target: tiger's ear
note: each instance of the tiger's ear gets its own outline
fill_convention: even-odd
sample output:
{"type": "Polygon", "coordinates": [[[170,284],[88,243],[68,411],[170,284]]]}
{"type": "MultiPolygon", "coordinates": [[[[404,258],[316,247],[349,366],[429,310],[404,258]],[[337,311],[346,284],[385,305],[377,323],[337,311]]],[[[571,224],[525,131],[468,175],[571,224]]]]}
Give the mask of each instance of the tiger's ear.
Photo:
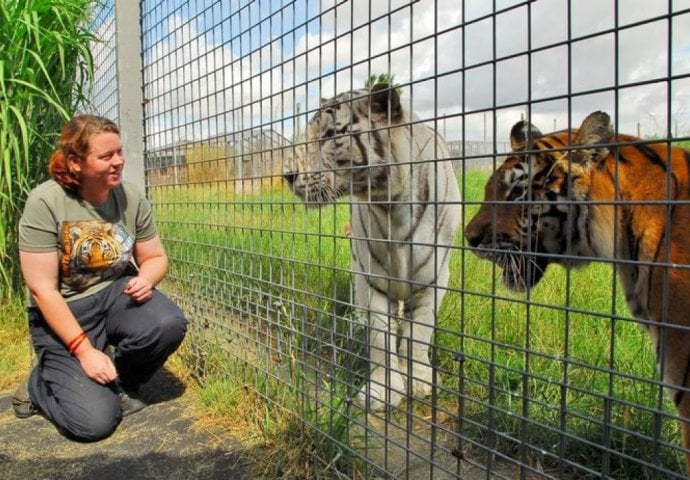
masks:
{"type": "Polygon", "coordinates": [[[390,108],[391,121],[394,123],[401,121],[402,117],[402,108],[399,95],[396,88],[391,86],[387,83],[382,82],[376,84],[371,88],[370,97],[370,104],[372,113],[384,114],[388,114],[390,108]]]}
{"type": "Polygon", "coordinates": [[[521,120],[512,127],[510,134],[510,141],[513,151],[525,150],[529,142],[543,136],[542,132],[536,127],[529,122],[524,120],[521,120]]]}
{"type": "Polygon", "coordinates": [[[582,164],[590,162],[596,163],[606,157],[609,153],[609,149],[601,144],[607,144],[611,142],[613,135],[613,130],[611,124],[609,115],[601,111],[595,111],[586,117],[577,131],[573,139],[573,145],[578,146],[587,146],[592,147],[575,150],[570,155],[571,161],[582,164]]]}

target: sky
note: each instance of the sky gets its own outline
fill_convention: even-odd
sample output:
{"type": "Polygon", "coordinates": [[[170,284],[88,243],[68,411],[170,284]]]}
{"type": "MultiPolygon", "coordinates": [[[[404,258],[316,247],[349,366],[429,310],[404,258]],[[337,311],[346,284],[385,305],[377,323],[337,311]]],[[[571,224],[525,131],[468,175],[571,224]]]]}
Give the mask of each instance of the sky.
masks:
{"type": "Polygon", "coordinates": [[[400,85],[404,105],[451,140],[504,142],[512,125],[526,115],[544,132],[578,125],[593,110],[608,111],[618,131],[646,136],[690,135],[690,0],[657,1],[643,0],[464,0],[240,0],[205,2],[176,0],[144,1],[143,26],[147,131],[153,137],[152,146],[165,146],[181,139],[194,140],[256,128],[273,129],[289,138],[298,137],[322,99],[362,86],[370,74],[390,73],[400,85]]]}

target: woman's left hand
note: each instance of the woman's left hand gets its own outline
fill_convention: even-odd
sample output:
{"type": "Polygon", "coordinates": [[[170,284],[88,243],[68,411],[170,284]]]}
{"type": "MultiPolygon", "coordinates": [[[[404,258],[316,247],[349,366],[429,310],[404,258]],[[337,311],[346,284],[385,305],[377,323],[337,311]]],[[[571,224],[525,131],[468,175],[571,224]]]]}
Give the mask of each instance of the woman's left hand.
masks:
{"type": "Polygon", "coordinates": [[[143,303],[151,299],[154,286],[146,279],[140,276],[135,276],[129,280],[124,290],[125,294],[129,295],[132,300],[138,303],[143,303]]]}

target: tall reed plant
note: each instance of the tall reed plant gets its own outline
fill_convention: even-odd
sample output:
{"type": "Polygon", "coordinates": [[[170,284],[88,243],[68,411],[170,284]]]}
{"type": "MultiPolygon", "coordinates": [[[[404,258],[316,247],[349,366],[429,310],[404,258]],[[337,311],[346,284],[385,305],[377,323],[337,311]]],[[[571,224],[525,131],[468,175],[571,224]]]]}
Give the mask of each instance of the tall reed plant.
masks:
{"type": "Polygon", "coordinates": [[[19,288],[19,274],[17,266],[17,224],[26,195],[31,188],[46,177],[46,161],[53,148],[56,133],[74,112],[77,105],[85,103],[85,93],[93,75],[93,62],[89,46],[95,39],[88,29],[88,18],[95,0],[2,0],[0,4],[0,264],[0,298],[7,298],[19,288]]]}

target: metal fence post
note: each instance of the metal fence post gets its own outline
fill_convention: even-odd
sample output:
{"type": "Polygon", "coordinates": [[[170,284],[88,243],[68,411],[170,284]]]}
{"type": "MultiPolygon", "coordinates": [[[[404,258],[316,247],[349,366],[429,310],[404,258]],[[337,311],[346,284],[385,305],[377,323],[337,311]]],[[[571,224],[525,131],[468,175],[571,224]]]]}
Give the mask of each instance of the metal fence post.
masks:
{"type": "Polygon", "coordinates": [[[127,158],[127,166],[124,172],[124,178],[130,182],[137,184],[142,190],[145,188],[143,130],[142,77],[140,3],[129,0],[115,0],[117,70],[117,89],[119,93],[119,121],[127,158]]]}

